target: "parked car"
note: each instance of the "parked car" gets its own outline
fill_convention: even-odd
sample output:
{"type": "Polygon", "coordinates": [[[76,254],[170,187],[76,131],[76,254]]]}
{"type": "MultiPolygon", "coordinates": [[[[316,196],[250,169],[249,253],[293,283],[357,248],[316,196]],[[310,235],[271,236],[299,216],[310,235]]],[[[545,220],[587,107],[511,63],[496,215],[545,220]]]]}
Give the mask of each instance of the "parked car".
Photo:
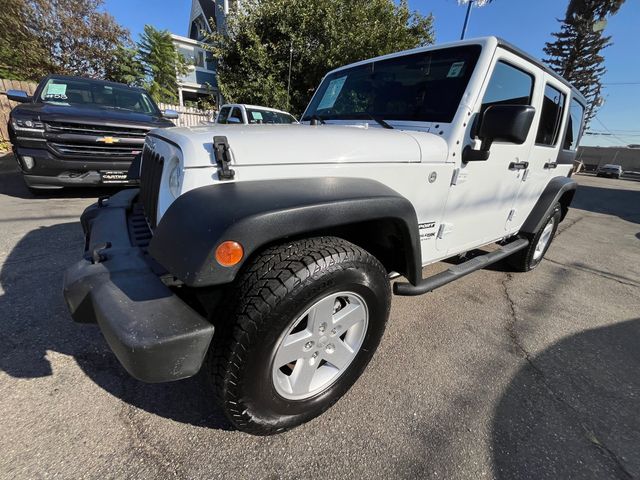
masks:
{"type": "Polygon", "coordinates": [[[215,120],[215,123],[222,124],[287,124],[298,123],[294,116],[287,112],[267,107],[242,104],[226,104],[221,107],[220,111],[215,120]]]}
{"type": "Polygon", "coordinates": [[[621,165],[610,164],[606,164],[606,165],[598,167],[596,174],[599,177],[606,177],[619,179],[623,172],[621,165]]]}
{"type": "Polygon", "coordinates": [[[395,295],[422,295],[504,258],[515,271],[527,272],[540,264],[570,206],[577,185],[570,175],[582,129],[585,99],[575,88],[540,62],[502,40],[490,37],[395,53],[343,67],[326,74],[302,118],[303,124],[255,128],[250,126],[157,130],[148,135],[143,152],[140,190],[128,189],[87,209],[81,218],[87,240],[85,255],[65,274],[64,295],[75,321],[97,322],[118,359],[133,376],[146,382],[165,382],[192,376],[202,369],[213,381],[223,410],[237,428],[258,435],[279,433],[320,415],[342,396],[361,375],[382,338],[389,315],[392,288],[389,279],[399,274],[406,278],[392,285],[395,295]],[[490,245],[491,251],[423,279],[424,266],[490,245]]]}
{"type": "Polygon", "coordinates": [[[174,126],[170,119],[178,118],[177,112],[169,111],[161,112],[151,97],[145,90],[117,83],[78,77],[51,75],[41,81],[32,98],[24,91],[10,90],[6,93],[9,99],[21,103],[12,110],[9,121],[9,134],[16,160],[29,189],[44,189],[80,186],[130,183],[126,175],[133,158],[142,151],[145,136],[150,129],[174,126]]]}

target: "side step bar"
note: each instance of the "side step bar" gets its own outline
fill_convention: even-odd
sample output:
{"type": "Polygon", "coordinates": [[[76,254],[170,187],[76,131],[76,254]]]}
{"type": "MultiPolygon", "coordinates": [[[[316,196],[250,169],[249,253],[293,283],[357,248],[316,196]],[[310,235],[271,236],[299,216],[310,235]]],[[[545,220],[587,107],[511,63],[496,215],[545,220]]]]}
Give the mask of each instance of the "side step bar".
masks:
{"type": "Polygon", "coordinates": [[[499,249],[484,255],[478,256],[458,265],[453,266],[442,272],[427,278],[422,279],[416,286],[409,283],[395,282],[393,290],[396,295],[405,296],[414,296],[424,294],[432,291],[477,270],[481,269],[488,265],[495,263],[528,246],[530,242],[526,239],[519,239],[503,246],[499,249]]]}

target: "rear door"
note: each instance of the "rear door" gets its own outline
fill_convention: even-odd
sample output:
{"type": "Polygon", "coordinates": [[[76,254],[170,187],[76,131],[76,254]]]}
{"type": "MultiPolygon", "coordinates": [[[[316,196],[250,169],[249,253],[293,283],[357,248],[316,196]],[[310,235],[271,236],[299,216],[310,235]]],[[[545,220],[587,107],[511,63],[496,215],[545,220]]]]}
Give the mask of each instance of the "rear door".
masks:
{"type": "Polygon", "coordinates": [[[535,141],[528,159],[528,167],[523,178],[511,218],[507,226],[507,232],[516,233],[520,228],[535,205],[542,192],[552,178],[558,175],[566,176],[570,166],[558,164],[559,153],[563,143],[561,133],[564,132],[564,127],[568,113],[569,88],[546,73],[539,75],[542,80],[539,84],[534,97],[534,102],[537,112],[533,125],[535,132],[535,141]]]}
{"type": "MultiPolygon", "coordinates": [[[[517,197],[525,170],[524,166],[530,152],[534,136],[532,128],[525,142],[521,145],[495,141],[491,147],[490,158],[486,161],[479,161],[464,163],[459,160],[457,178],[454,178],[447,201],[443,223],[438,231],[437,246],[439,251],[446,250],[448,255],[463,252],[471,248],[497,240],[506,234],[505,228],[517,197]]],[[[535,82],[535,75],[530,71],[528,62],[509,52],[498,49],[492,63],[491,74],[486,81],[475,109],[477,119],[490,105],[531,105],[535,82]]]]}

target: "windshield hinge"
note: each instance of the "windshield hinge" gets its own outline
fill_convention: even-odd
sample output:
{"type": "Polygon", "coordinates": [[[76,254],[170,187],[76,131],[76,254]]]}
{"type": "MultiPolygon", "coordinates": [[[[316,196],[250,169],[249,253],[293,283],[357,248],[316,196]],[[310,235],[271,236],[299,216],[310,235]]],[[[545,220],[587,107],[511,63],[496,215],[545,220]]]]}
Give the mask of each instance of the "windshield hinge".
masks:
{"type": "Polygon", "coordinates": [[[215,136],[213,140],[214,154],[217,166],[218,166],[218,176],[220,180],[229,180],[233,179],[235,175],[235,171],[229,168],[229,164],[231,163],[231,154],[229,144],[226,136],[215,136]]]}

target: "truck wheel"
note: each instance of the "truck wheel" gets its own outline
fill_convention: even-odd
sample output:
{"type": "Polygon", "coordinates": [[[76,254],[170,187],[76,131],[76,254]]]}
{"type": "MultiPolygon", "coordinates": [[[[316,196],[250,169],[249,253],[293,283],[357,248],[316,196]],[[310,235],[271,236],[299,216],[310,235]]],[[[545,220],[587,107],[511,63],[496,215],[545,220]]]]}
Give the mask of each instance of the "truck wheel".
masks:
{"type": "Polygon", "coordinates": [[[530,240],[529,246],[509,257],[508,262],[516,271],[525,272],[532,270],[540,263],[547,251],[554,237],[561,219],[561,207],[560,203],[556,203],[540,229],[534,234],[525,234],[524,237],[530,240]]]}
{"type": "Polygon", "coordinates": [[[295,241],[266,249],[246,266],[229,293],[226,311],[218,325],[208,364],[222,408],[234,426],[243,431],[258,435],[268,435],[281,432],[306,422],[324,412],[345,394],[362,373],[377,347],[383,334],[390,309],[390,287],[386,271],[379,261],[364,250],[344,240],[333,237],[320,237],[295,241]]]}

